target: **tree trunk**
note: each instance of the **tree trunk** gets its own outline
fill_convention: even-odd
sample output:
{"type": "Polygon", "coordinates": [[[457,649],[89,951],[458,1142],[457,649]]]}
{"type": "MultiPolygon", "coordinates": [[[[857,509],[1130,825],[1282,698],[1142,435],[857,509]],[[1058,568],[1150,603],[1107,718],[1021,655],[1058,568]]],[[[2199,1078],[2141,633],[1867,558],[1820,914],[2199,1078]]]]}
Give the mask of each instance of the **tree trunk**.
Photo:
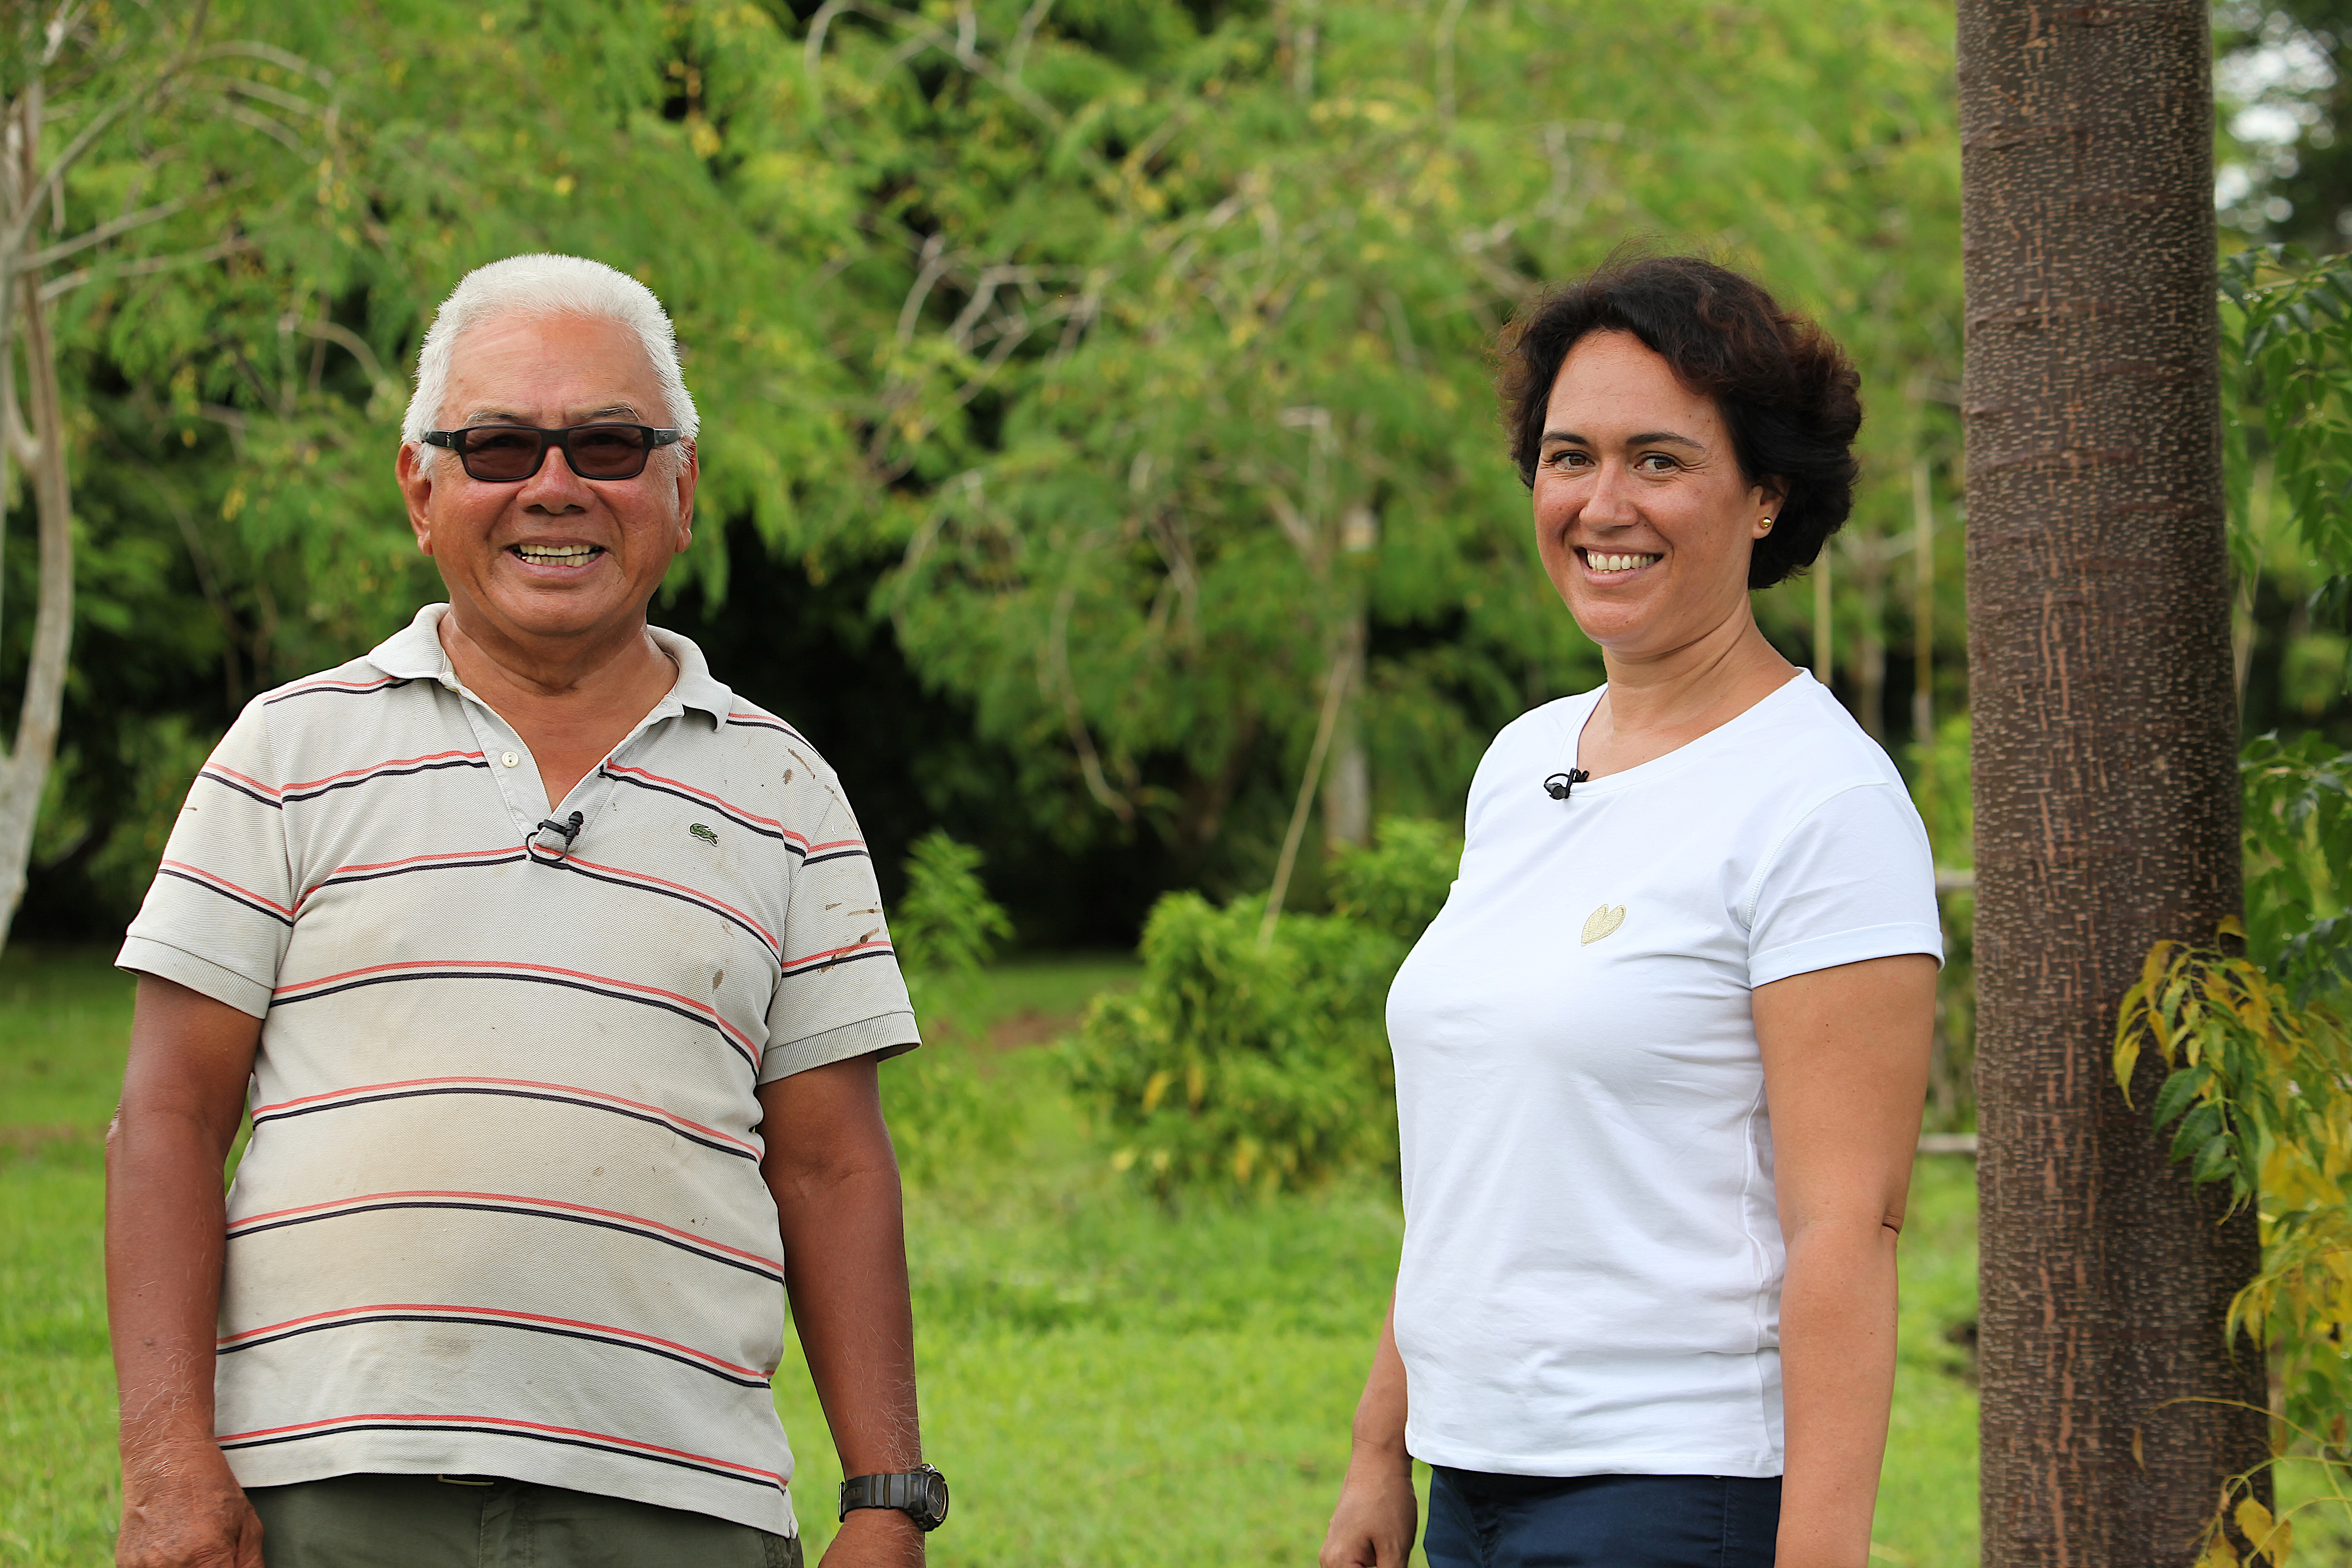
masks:
{"type": "MultiPolygon", "coordinates": [[[[32,451],[25,453],[37,515],[39,586],[33,644],[15,746],[0,759],[0,943],[4,943],[25,887],[32,838],[58,735],[73,616],[73,566],[65,431],[53,345],[36,277],[21,277],[13,291],[23,310],[18,319],[32,419],[32,451]]],[[[0,440],[16,440],[16,431],[0,431],[0,440]]],[[[0,292],[0,310],[16,302],[0,292]]]]}
{"type": "Polygon", "coordinates": [[[1366,846],[1371,839],[1371,792],[1369,760],[1360,724],[1366,675],[1367,631],[1364,617],[1360,612],[1349,626],[1343,657],[1347,663],[1348,695],[1336,724],[1331,760],[1321,789],[1326,851],[1366,846]]]}
{"type": "Polygon", "coordinates": [[[2252,1212],[2222,1225],[2215,1194],[2196,1193],[2148,1125],[2152,1061],[2125,1103],[2108,1065],[2119,1001],[2158,938],[2205,939],[2241,907],[2236,737],[2219,427],[2209,29],[2205,0],[2053,6],[2011,0],[1960,0],[1958,35],[1967,309],[1968,574],[1977,866],[1981,1217],[1982,1542],[1986,1564],[2120,1568],[2189,1563],[2225,1479],[2266,1458],[2262,1355],[2222,1337],[2224,1307],[2259,1261],[2252,1212]]]}
{"type": "Polygon", "coordinates": [[[1857,595],[1861,602],[1861,617],[1856,645],[1854,679],[1857,695],[1857,719],[1867,734],[1883,744],[1885,739],[1885,630],[1886,563],[1885,539],[1873,531],[1850,540],[1850,551],[1857,567],[1857,595]]]}

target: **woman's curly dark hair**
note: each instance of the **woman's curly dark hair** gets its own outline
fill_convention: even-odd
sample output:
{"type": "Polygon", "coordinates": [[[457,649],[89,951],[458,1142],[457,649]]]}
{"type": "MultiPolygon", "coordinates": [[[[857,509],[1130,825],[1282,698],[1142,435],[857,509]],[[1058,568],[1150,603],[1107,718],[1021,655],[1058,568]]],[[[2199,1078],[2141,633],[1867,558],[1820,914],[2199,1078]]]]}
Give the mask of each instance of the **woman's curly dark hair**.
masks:
{"type": "Polygon", "coordinates": [[[1750,589],[1769,587],[1810,565],[1850,513],[1858,465],[1850,449],[1862,420],[1858,374],[1842,349],[1814,322],[1785,310],[1754,280],[1699,258],[1675,255],[1612,262],[1575,282],[1538,296],[1507,327],[1498,345],[1498,391],[1521,480],[1532,487],[1550,394],[1561,366],[1575,343],[1592,331],[1626,331],[1667,361],[1685,385],[1713,399],[1731,436],[1742,472],[1750,484],[1767,482],[1783,489],[1773,530],[1754,543],[1748,576],[1750,589]]]}

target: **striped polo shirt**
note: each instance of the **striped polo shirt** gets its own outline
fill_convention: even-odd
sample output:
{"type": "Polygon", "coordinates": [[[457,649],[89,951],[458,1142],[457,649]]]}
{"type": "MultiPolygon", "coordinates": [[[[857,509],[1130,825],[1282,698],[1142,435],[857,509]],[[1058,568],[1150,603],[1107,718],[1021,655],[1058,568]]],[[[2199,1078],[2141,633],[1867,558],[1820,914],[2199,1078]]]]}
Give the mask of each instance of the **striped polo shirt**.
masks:
{"type": "Polygon", "coordinates": [[[268,693],[248,705],[196,779],[119,963],[184,984],[264,1020],[252,1083],[253,1136],[231,1190],[216,1373],[218,1440],[241,1484],[262,1487],[358,1472],[494,1474],[688,1510],[790,1534],[792,1455],[771,1398],[786,1310],[777,1212],[762,1177],[758,1086],[836,1059],[908,1047],[918,1037],[858,827],[835,773],[795,730],[716,682],[690,640],[652,632],[680,671],[671,693],[551,812],[528,747],[451,670],[432,606],[363,658],[268,693]],[[570,844],[542,821],[581,816],[570,844]]]}

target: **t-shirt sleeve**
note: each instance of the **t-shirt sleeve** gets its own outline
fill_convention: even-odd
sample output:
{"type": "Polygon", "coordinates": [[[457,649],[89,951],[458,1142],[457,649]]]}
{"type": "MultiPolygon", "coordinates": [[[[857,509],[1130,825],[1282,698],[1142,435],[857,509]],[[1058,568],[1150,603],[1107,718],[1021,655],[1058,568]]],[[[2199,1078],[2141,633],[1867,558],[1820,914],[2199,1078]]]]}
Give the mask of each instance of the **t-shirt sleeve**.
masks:
{"type": "Polygon", "coordinates": [[[1766,858],[1748,900],[1749,984],[1756,987],[1790,976],[1874,958],[1913,953],[1944,958],[1931,851],[1916,810],[1897,784],[1870,782],[1831,795],[1797,822],[1766,858]]]}
{"type": "Polygon", "coordinates": [[[201,769],[178,816],[153,881],[117,958],[118,966],[176,982],[257,1018],[266,1017],[292,928],[298,899],[278,777],[261,699],[248,705],[201,769]]]}
{"type": "Polygon", "coordinates": [[[769,1037],[758,1076],[762,1084],[847,1058],[876,1053],[894,1055],[919,1045],[919,1030],[888,934],[870,856],[853,815],[836,795],[821,820],[793,880],[782,936],[784,952],[781,973],[767,1016],[769,1037]]]}

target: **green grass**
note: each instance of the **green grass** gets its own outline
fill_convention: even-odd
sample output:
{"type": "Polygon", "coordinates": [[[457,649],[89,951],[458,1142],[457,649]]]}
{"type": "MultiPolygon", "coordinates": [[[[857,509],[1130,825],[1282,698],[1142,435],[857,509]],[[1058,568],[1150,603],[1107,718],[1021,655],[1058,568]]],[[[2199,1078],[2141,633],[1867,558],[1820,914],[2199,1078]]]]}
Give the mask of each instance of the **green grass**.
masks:
{"type": "MultiPolygon", "coordinates": [[[[1362,1183],[1304,1198],[1160,1206],[1116,1176],[1034,1039],[1134,971],[1122,960],[1093,958],[1008,963],[952,1004],[963,1025],[885,1073],[910,1174],[909,1223],[928,1446],[957,1487],[955,1521],[932,1542],[941,1568],[1006,1564],[1138,1567],[1311,1563],[1347,1457],[1347,1426],[1392,1274],[1401,1224],[1392,1189],[1362,1183]]],[[[119,1083],[131,989],[100,952],[14,949],[0,958],[0,1562],[33,1565],[109,1562],[117,1492],[100,1247],[101,1132],[119,1083]]],[[[1905,1247],[1903,1356],[1877,1534],[1880,1562],[1954,1568],[1975,1562],[1975,1403],[1965,1350],[1946,1336],[1974,1315],[1973,1189],[1965,1160],[1922,1161],[1905,1247]]],[[[793,1489],[812,1547],[830,1538],[836,1464],[796,1354],[777,1379],[779,1405],[802,1462],[793,1489]]]]}

